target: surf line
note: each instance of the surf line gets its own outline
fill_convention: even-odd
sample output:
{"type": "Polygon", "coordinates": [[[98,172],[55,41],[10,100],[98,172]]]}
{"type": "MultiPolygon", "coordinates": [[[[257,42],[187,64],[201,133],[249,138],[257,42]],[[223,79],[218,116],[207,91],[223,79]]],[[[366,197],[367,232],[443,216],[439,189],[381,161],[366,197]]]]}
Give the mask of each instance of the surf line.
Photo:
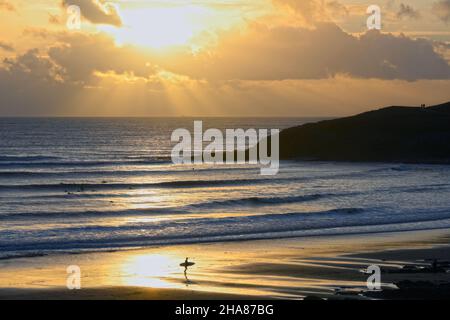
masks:
{"type": "Polygon", "coordinates": [[[213,165],[234,164],[238,164],[261,165],[261,175],[276,175],[279,171],[279,129],[270,129],[270,134],[268,129],[225,129],[225,137],[221,130],[213,128],[207,130],[203,132],[203,121],[194,121],[194,133],[193,137],[189,130],[182,128],[174,130],[171,137],[171,142],[178,142],[173,148],[171,154],[173,164],[209,164],[213,165]],[[210,143],[204,148],[204,142],[210,143]],[[251,142],[257,143],[252,147],[251,142]]]}

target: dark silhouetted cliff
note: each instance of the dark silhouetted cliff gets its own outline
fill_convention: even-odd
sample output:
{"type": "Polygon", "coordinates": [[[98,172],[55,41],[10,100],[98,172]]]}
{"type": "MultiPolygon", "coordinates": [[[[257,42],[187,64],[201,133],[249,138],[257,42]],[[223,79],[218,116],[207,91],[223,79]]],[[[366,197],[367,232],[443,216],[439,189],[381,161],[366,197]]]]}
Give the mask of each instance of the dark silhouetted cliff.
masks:
{"type": "Polygon", "coordinates": [[[309,124],[284,130],[280,134],[280,151],[281,159],[297,159],[343,161],[361,161],[450,163],[450,102],[444,104],[427,108],[413,107],[389,107],[360,114],[355,116],[309,124]]]}

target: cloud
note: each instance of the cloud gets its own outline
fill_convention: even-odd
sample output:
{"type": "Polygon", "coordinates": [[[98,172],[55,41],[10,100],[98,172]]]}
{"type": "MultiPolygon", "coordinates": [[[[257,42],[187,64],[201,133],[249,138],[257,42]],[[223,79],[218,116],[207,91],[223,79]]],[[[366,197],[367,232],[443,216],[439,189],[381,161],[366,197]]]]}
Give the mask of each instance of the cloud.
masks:
{"type": "Polygon", "coordinates": [[[117,47],[112,39],[105,35],[99,34],[67,33],[60,33],[56,36],[56,40],[62,45],[55,45],[48,50],[48,57],[56,64],[60,66],[64,69],[64,80],[72,82],[85,84],[91,81],[95,72],[99,72],[106,73],[111,71],[118,74],[132,74],[139,77],[147,77],[152,74],[156,73],[156,69],[150,65],[150,60],[148,56],[131,46],[117,47]]]}
{"type": "MultiPolygon", "coordinates": [[[[112,39],[106,35],[62,32],[53,37],[58,44],[51,47],[46,54],[51,61],[62,68],[64,81],[86,85],[90,85],[96,81],[96,73],[127,75],[143,78],[153,76],[163,69],[179,75],[185,75],[193,79],[215,81],[239,80],[264,81],[299,79],[325,79],[343,75],[359,78],[396,79],[411,81],[423,79],[450,79],[450,67],[444,56],[446,48],[426,39],[413,39],[403,35],[398,36],[377,31],[370,31],[358,36],[348,34],[333,23],[318,23],[315,28],[289,27],[269,27],[263,24],[253,24],[246,32],[240,33],[230,32],[222,35],[218,44],[194,55],[188,48],[176,50],[169,54],[158,55],[140,50],[131,46],[117,47],[112,39]]],[[[46,38],[50,37],[49,32],[42,34],[46,38]]]]}
{"type": "Polygon", "coordinates": [[[326,5],[327,10],[332,17],[339,16],[348,16],[349,14],[350,13],[348,8],[344,5],[337,1],[329,1],[331,2],[327,2],[326,5]]]}
{"type": "Polygon", "coordinates": [[[432,10],[435,15],[436,16],[441,20],[446,23],[450,23],[450,0],[444,0],[436,2],[432,5],[432,10]]]}
{"type": "Polygon", "coordinates": [[[4,62],[7,68],[2,71],[12,74],[17,78],[28,77],[33,79],[38,82],[42,81],[50,83],[51,82],[60,82],[62,73],[62,69],[48,58],[43,55],[40,55],[39,49],[32,49],[21,55],[19,55],[14,59],[6,58],[4,62]]]}
{"type": "Polygon", "coordinates": [[[4,0],[0,0],[0,10],[11,11],[16,11],[16,10],[15,6],[8,1],[4,0]]]}
{"type": "Polygon", "coordinates": [[[121,26],[122,22],[120,17],[117,11],[113,5],[103,0],[63,0],[63,5],[65,6],[76,5],[80,7],[82,16],[92,23],[97,24],[104,24],[116,26],[121,26]]]}
{"type": "MultiPolygon", "coordinates": [[[[113,40],[106,35],[62,32],[50,32],[38,31],[49,41],[53,41],[54,45],[47,49],[31,49],[23,53],[19,53],[14,57],[7,58],[0,62],[0,115],[20,115],[79,114],[77,110],[88,104],[92,110],[83,109],[84,114],[93,114],[98,110],[103,110],[104,114],[113,114],[114,110],[108,110],[107,97],[113,95],[112,91],[122,92],[124,96],[119,97],[112,103],[116,109],[125,110],[129,104],[133,104],[133,96],[140,100],[140,108],[144,108],[146,104],[157,99],[164,100],[164,94],[158,93],[163,89],[159,75],[162,69],[154,67],[150,64],[147,56],[130,47],[116,47],[113,40]],[[95,110],[90,99],[94,95],[99,107],[95,110]],[[152,95],[148,92],[159,92],[152,95]],[[126,96],[127,91],[132,92],[126,96]]],[[[171,77],[168,72],[165,77],[171,77]]]]}
{"type": "Polygon", "coordinates": [[[401,3],[400,6],[399,10],[397,13],[397,17],[400,19],[404,18],[419,19],[420,17],[420,13],[412,7],[412,6],[401,3]]]}
{"type": "Polygon", "coordinates": [[[14,48],[11,44],[1,41],[0,42],[0,49],[10,52],[14,52],[15,51],[14,48]]]}
{"type": "Polygon", "coordinates": [[[5,59],[3,65],[0,69],[0,91],[2,110],[2,114],[15,114],[19,115],[36,114],[41,108],[46,112],[53,113],[71,96],[67,94],[72,91],[72,85],[62,82],[63,70],[48,58],[43,55],[37,49],[33,49],[13,59],[5,59]]]}
{"type": "MultiPolygon", "coordinates": [[[[223,69],[232,69],[231,73],[225,73],[221,80],[214,79],[205,72],[209,79],[196,79],[175,74],[183,71],[175,63],[172,73],[163,71],[148,62],[164,64],[164,59],[137,51],[130,47],[116,47],[112,39],[100,34],[90,35],[79,33],[49,33],[56,44],[47,50],[33,49],[5,60],[0,66],[0,114],[15,116],[56,116],[174,116],[178,115],[241,116],[253,116],[257,114],[285,116],[291,115],[306,116],[346,115],[390,104],[432,104],[449,99],[450,80],[419,80],[412,82],[397,80],[365,79],[339,75],[328,77],[330,70],[340,65],[342,69],[350,68],[348,62],[341,61],[346,52],[343,47],[349,46],[353,51],[355,43],[362,42],[375,51],[367,59],[371,59],[379,54],[377,47],[392,46],[391,42],[375,44],[380,37],[386,41],[403,41],[407,44],[404,50],[421,51],[420,47],[409,47],[411,39],[371,33],[358,38],[348,35],[335,26],[323,25],[315,30],[291,28],[283,29],[270,29],[260,26],[253,30],[261,38],[233,53],[239,55],[245,52],[246,65],[226,64],[223,69]],[[324,36],[325,40],[321,47],[308,52],[321,44],[319,40],[309,46],[305,44],[306,39],[324,36]],[[346,42],[337,48],[335,42],[327,43],[332,37],[345,38],[346,42]],[[262,70],[253,77],[249,77],[258,66],[262,70]],[[334,54],[324,55],[334,46],[334,54]],[[305,72],[309,72],[311,77],[304,79],[305,72]],[[299,44],[291,40],[303,40],[299,44]],[[231,80],[239,76],[245,79],[231,80]],[[247,51],[257,48],[261,51],[247,51]],[[249,65],[254,59],[256,65],[249,65]],[[263,40],[271,40],[267,44],[263,40]],[[299,75],[304,78],[296,79],[299,75]]],[[[214,73],[220,71],[214,63],[231,62],[232,47],[227,47],[223,61],[214,56],[201,61],[214,73]]],[[[230,38],[226,46],[242,45],[254,37],[253,32],[236,42],[230,38]]],[[[178,53],[174,56],[177,61],[188,58],[186,53],[178,53]]],[[[393,47],[394,51],[405,44],[400,43],[393,47]]],[[[351,59],[356,60],[357,53],[351,59]]]]}
{"type": "Polygon", "coordinates": [[[278,27],[272,28],[262,25],[254,25],[248,33],[238,36],[234,35],[224,39],[215,50],[195,57],[190,61],[179,59],[177,67],[172,71],[199,78],[259,80],[314,79],[323,79],[342,74],[360,78],[401,79],[410,81],[421,79],[450,79],[450,67],[444,58],[435,51],[432,42],[424,39],[415,40],[402,35],[396,36],[375,31],[370,31],[360,36],[350,35],[334,24],[323,23],[317,25],[315,29],[292,27],[278,27]]]}
{"type": "Polygon", "coordinates": [[[59,25],[62,24],[61,17],[57,15],[51,14],[49,12],[48,22],[51,24],[59,25]]]}
{"type": "Polygon", "coordinates": [[[267,116],[343,116],[393,104],[402,105],[435,104],[449,99],[450,80],[422,80],[411,82],[398,80],[356,79],[339,76],[334,78],[315,80],[251,81],[239,80],[218,82],[198,81],[189,81],[178,84],[165,83],[158,87],[141,78],[131,77],[125,80],[114,73],[102,73],[99,82],[88,87],[75,84],[69,81],[60,81],[65,72],[48,59],[45,54],[35,50],[13,60],[8,70],[0,68],[0,114],[12,116],[150,116],[171,116],[190,115],[215,116],[252,116],[263,114],[267,116]]]}
{"type": "Polygon", "coordinates": [[[302,1],[294,0],[273,0],[275,5],[289,9],[301,17],[307,22],[311,23],[317,19],[322,8],[318,1],[314,0],[300,0],[302,1]]]}
{"type": "Polygon", "coordinates": [[[385,6],[386,8],[390,10],[394,8],[396,0],[387,0],[385,6]]]}
{"type": "Polygon", "coordinates": [[[321,0],[272,0],[275,5],[282,8],[287,9],[294,13],[298,17],[308,24],[315,24],[316,22],[333,21],[341,17],[349,16],[350,11],[345,5],[340,2],[336,0],[329,1],[321,0]]]}
{"type": "Polygon", "coordinates": [[[435,103],[449,99],[450,81],[450,69],[441,52],[449,49],[439,43],[373,31],[357,36],[349,34],[334,24],[314,22],[315,26],[307,28],[292,26],[269,27],[265,24],[255,23],[246,30],[224,32],[219,35],[217,44],[193,54],[190,48],[177,48],[162,54],[129,46],[116,46],[113,39],[103,33],[61,32],[29,28],[26,33],[53,45],[16,54],[0,63],[0,115],[35,115],[144,116],[199,115],[255,115],[264,110],[264,115],[343,115],[389,104],[435,103]]]}

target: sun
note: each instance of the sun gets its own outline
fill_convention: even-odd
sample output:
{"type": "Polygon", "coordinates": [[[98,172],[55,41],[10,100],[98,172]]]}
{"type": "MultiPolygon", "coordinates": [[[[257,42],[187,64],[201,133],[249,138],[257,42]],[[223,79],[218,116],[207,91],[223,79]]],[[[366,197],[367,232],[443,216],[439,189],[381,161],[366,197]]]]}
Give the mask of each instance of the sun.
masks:
{"type": "Polygon", "coordinates": [[[204,22],[203,17],[207,16],[207,8],[190,5],[184,6],[173,6],[142,8],[135,8],[125,9],[121,11],[122,27],[118,28],[107,27],[107,26],[102,27],[103,30],[113,35],[118,44],[131,44],[148,48],[152,48],[159,49],[172,46],[188,45],[193,37],[207,27],[204,22]]]}

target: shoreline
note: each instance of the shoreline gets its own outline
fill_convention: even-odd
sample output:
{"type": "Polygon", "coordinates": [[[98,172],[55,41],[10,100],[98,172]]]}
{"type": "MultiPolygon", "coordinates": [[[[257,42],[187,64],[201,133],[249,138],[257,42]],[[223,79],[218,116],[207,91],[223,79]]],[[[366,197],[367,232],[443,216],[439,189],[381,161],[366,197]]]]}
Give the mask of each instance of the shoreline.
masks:
{"type": "MultiPolygon", "coordinates": [[[[427,265],[426,259],[438,259],[450,260],[450,246],[441,246],[450,240],[450,229],[389,233],[371,234],[329,236],[272,240],[250,240],[238,242],[163,246],[133,250],[56,255],[0,260],[0,299],[144,299],[155,300],[274,299],[301,299],[312,296],[329,299],[361,298],[353,293],[365,290],[367,276],[359,271],[371,264],[379,264],[384,267],[399,268],[404,265],[427,265]],[[64,289],[67,277],[66,268],[70,265],[79,265],[82,271],[82,290],[75,292],[64,289]],[[197,263],[185,275],[178,265],[187,256],[197,263]]],[[[394,282],[402,280],[450,282],[450,274],[407,275],[383,274],[383,287],[391,289],[394,282]]]]}
{"type": "Polygon", "coordinates": [[[275,236],[271,237],[259,237],[243,239],[212,240],[179,242],[171,243],[152,244],[147,246],[128,246],[99,249],[80,249],[66,250],[62,249],[49,252],[35,253],[27,253],[0,257],[0,262],[4,260],[15,260],[29,258],[36,258],[66,255],[80,255],[98,253],[111,253],[132,251],[141,250],[147,250],[157,248],[183,246],[206,245],[240,243],[266,241],[279,241],[295,239],[310,239],[333,238],[365,236],[369,237],[386,234],[402,234],[409,233],[436,232],[447,230],[449,229],[445,227],[439,228],[420,229],[389,231],[357,231],[353,233],[349,233],[345,234],[335,233],[315,235],[296,235],[279,237],[275,236]]]}

